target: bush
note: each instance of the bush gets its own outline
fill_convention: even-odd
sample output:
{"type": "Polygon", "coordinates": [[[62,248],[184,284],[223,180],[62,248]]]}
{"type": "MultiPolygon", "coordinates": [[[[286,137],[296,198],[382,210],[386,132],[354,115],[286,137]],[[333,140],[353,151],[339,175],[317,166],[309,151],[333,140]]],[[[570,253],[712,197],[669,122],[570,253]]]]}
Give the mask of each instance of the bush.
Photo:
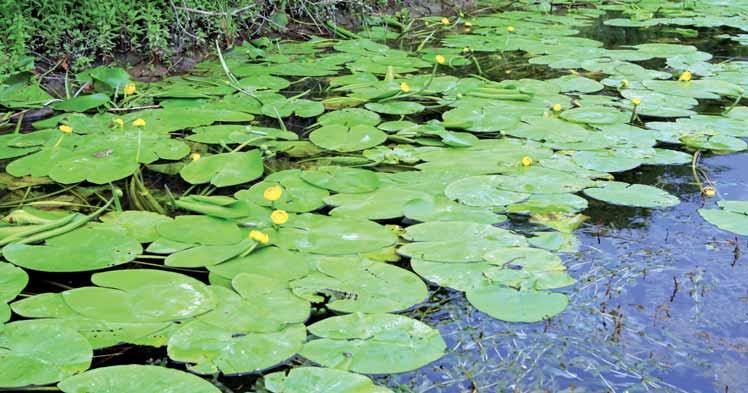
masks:
{"type": "Polygon", "coordinates": [[[359,13],[383,0],[356,1],[352,0],[0,0],[0,29],[3,39],[0,43],[0,76],[23,67],[29,54],[50,66],[62,60],[67,68],[77,71],[96,63],[111,61],[117,54],[134,53],[143,58],[167,63],[178,55],[204,48],[215,39],[225,45],[255,33],[272,28],[281,28],[288,17],[299,18],[320,25],[337,10],[345,9],[350,13],[359,13]]]}

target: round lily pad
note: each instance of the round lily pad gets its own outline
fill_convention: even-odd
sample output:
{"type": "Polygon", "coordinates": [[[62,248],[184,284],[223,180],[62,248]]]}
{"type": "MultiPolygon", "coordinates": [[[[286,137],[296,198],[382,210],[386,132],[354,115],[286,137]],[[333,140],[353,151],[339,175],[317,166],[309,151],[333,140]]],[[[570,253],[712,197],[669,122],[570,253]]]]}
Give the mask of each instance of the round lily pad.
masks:
{"type": "Polygon", "coordinates": [[[300,354],[311,361],[329,367],[367,374],[398,373],[417,369],[443,356],[447,346],[438,331],[416,320],[399,315],[389,314],[369,314],[355,313],[349,315],[327,318],[308,327],[310,332],[319,338],[306,343],[300,354]]]}
{"type": "Polygon", "coordinates": [[[337,193],[360,193],[371,192],[379,188],[380,184],[379,178],[375,172],[363,169],[335,166],[322,166],[310,170],[306,170],[301,173],[301,178],[307,182],[317,187],[324,188],[337,193]]]}
{"type": "Polygon", "coordinates": [[[393,393],[390,389],[376,385],[367,377],[350,372],[328,368],[312,367],[296,367],[287,372],[282,371],[269,374],[264,378],[265,387],[275,393],[389,393],[393,393]]]}
{"type": "Polygon", "coordinates": [[[562,312],[568,306],[568,297],[563,294],[544,291],[526,290],[517,290],[498,285],[488,285],[471,289],[466,292],[466,296],[469,302],[479,310],[497,319],[512,322],[535,322],[552,317],[562,312]]]}
{"type": "Polygon", "coordinates": [[[49,272],[76,272],[102,269],[126,263],[135,259],[143,251],[139,241],[129,237],[124,229],[113,227],[100,227],[88,225],[58,236],[47,239],[43,245],[35,245],[14,243],[3,248],[3,255],[8,261],[28,269],[49,272]]]}
{"type": "Polygon", "coordinates": [[[343,218],[309,214],[295,216],[293,226],[282,226],[277,234],[277,238],[272,239],[277,246],[288,250],[327,255],[337,255],[363,253],[375,251],[395,244],[396,238],[392,232],[383,226],[367,220],[343,218]]]}
{"type": "Polygon", "coordinates": [[[247,200],[261,206],[273,206],[278,209],[282,209],[291,212],[307,212],[319,209],[324,205],[323,199],[330,194],[326,189],[318,187],[302,179],[302,174],[301,170],[286,170],[273,173],[268,176],[261,182],[255,184],[247,190],[238,191],[234,194],[236,198],[242,200],[247,200]],[[272,203],[264,199],[263,194],[266,189],[273,186],[280,186],[283,190],[280,199],[272,203]]]}
{"type": "Polygon", "coordinates": [[[86,317],[115,322],[156,322],[182,320],[207,312],[215,307],[215,298],[206,285],[195,279],[178,273],[148,269],[130,269],[97,273],[92,276],[92,281],[98,287],[81,287],[63,292],[63,298],[66,304],[76,312],[86,317]]]}
{"type": "Polygon", "coordinates": [[[680,203],[678,198],[658,188],[646,185],[638,184],[629,184],[621,182],[607,182],[598,187],[585,189],[584,193],[591,197],[611,204],[629,206],[651,208],[662,208],[674,206],[680,203]]]}
{"type": "Polygon", "coordinates": [[[253,180],[261,176],[264,170],[262,156],[259,150],[251,150],[247,152],[237,152],[216,154],[195,160],[186,165],[180,172],[181,177],[186,181],[192,184],[200,184],[209,183],[217,187],[225,187],[245,183],[253,180]]]}
{"type": "Polygon", "coordinates": [[[705,208],[699,209],[699,214],[708,222],[718,227],[723,230],[742,235],[748,235],[748,204],[744,201],[736,201],[724,200],[717,203],[723,209],[707,209],[705,208]]]}
{"type": "Polygon", "coordinates": [[[565,120],[577,123],[583,123],[593,125],[599,125],[621,123],[628,121],[629,114],[624,113],[615,108],[598,106],[586,106],[572,109],[562,112],[560,116],[565,120]]]}
{"type": "Polygon", "coordinates": [[[43,385],[50,384],[83,371],[90,367],[93,354],[91,346],[85,338],[75,331],[64,326],[42,323],[32,320],[27,321],[19,321],[0,326],[0,388],[20,388],[33,385],[43,385]]]}
{"type": "Polygon", "coordinates": [[[189,215],[177,216],[174,220],[160,224],[156,228],[159,235],[172,241],[188,244],[213,245],[232,245],[238,243],[242,240],[242,235],[237,225],[230,221],[207,216],[189,215]]]}
{"type": "Polygon", "coordinates": [[[310,141],[316,145],[325,149],[340,152],[352,152],[367,149],[378,145],[384,142],[387,138],[386,133],[372,126],[364,124],[357,124],[350,127],[337,123],[324,126],[312,132],[309,136],[310,141]]]}
{"type": "Polygon", "coordinates": [[[219,393],[220,389],[203,379],[192,374],[174,369],[150,365],[120,365],[94,369],[66,379],[58,384],[58,388],[65,393],[195,393],[219,393]]]}
{"type": "Polygon", "coordinates": [[[402,311],[424,300],[428,294],[425,284],[414,274],[404,269],[382,262],[376,262],[356,257],[340,257],[336,258],[322,258],[316,264],[317,271],[290,283],[293,293],[303,298],[317,303],[325,301],[329,309],[341,312],[355,312],[374,313],[402,311]]]}

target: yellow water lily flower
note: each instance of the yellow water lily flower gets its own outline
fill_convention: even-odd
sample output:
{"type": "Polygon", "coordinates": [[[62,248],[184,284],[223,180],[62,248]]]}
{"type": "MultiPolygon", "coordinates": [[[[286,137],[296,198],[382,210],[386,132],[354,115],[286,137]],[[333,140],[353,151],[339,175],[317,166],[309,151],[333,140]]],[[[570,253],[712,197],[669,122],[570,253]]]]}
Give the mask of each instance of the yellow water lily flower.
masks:
{"type": "Polygon", "coordinates": [[[679,77],[679,81],[686,82],[690,81],[692,78],[692,73],[688,71],[684,71],[679,77]]]}
{"type": "Polygon", "coordinates": [[[472,50],[468,47],[464,47],[462,50],[463,53],[468,53],[472,50]]]}
{"type": "Polygon", "coordinates": [[[534,163],[533,162],[532,158],[528,156],[524,156],[521,161],[522,165],[526,167],[530,166],[534,163]]]}
{"type": "Polygon", "coordinates": [[[558,103],[557,103],[552,106],[552,110],[555,112],[560,112],[562,109],[562,105],[558,103]]]}
{"type": "Polygon", "coordinates": [[[135,84],[134,83],[130,83],[126,85],[123,90],[125,95],[130,95],[134,94],[137,90],[137,88],[135,84]]]}
{"type": "Polygon", "coordinates": [[[63,124],[58,127],[61,132],[65,134],[69,134],[72,133],[73,129],[72,127],[64,124],[63,124]]]}
{"type": "Polygon", "coordinates": [[[631,99],[631,103],[635,106],[637,106],[641,104],[641,99],[635,97],[631,99]]]}
{"type": "Polygon", "coordinates": [[[442,19],[441,17],[441,24],[444,25],[449,25],[450,23],[449,19],[447,17],[443,17],[442,19]]]}
{"type": "Polygon", "coordinates": [[[276,185],[269,187],[264,191],[263,196],[264,199],[273,202],[271,201],[276,201],[280,199],[283,193],[283,189],[279,185],[276,185]]]}
{"type": "Polygon", "coordinates": [[[138,118],[132,122],[132,125],[136,127],[144,127],[146,124],[145,120],[141,119],[143,118],[138,118]]]}
{"type": "Polygon", "coordinates": [[[716,194],[716,190],[715,188],[710,186],[707,186],[702,189],[702,192],[705,196],[710,197],[714,197],[716,194]]]}
{"type": "Polygon", "coordinates": [[[281,225],[287,222],[289,218],[289,216],[287,212],[283,210],[276,210],[271,213],[271,220],[273,224],[277,225],[281,225]]]}
{"type": "Polygon", "coordinates": [[[197,152],[193,153],[192,153],[190,157],[192,161],[196,161],[200,159],[201,158],[201,154],[197,152]]]}
{"type": "Polygon", "coordinates": [[[445,64],[446,60],[446,58],[442,55],[436,55],[435,57],[435,61],[439,64],[445,64]]]}
{"type": "Polygon", "coordinates": [[[621,81],[620,87],[623,88],[628,88],[630,84],[628,80],[625,79],[621,81]]]}
{"type": "Polygon", "coordinates": [[[411,91],[411,88],[409,84],[405,82],[402,82],[400,85],[400,90],[405,93],[407,93],[411,91]]]}
{"type": "Polygon", "coordinates": [[[113,123],[120,127],[124,127],[124,120],[120,118],[115,118],[113,121],[113,123]]]}
{"type": "Polygon", "coordinates": [[[465,27],[468,28],[472,27],[473,26],[471,22],[466,21],[464,24],[465,27]]]}
{"type": "Polygon", "coordinates": [[[267,244],[269,241],[269,236],[263,232],[256,230],[251,230],[249,234],[249,238],[253,240],[263,244],[267,244]]]}
{"type": "Polygon", "coordinates": [[[508,26],[506,30],[507,30],[507,32],[511,33],[515,31],[515,28],[512,26],[508,26]]]}

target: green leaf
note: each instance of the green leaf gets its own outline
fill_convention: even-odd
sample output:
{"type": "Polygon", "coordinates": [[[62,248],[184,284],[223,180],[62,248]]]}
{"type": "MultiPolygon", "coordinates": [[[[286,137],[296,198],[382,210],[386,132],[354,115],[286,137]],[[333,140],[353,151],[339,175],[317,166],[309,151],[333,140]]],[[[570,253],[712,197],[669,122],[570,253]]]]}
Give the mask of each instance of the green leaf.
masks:
{"type": "Polygon", "coordinates": [[[621,182],[606,182],[602,183],[598,183],[599,187],[585,189],[583,193],[591,197],[611,204],[629,206],[651,208],[662,208],[675,206],[680,203],[678,198],[658,188],[650,186],[638,184],[629,184],[621,182]]]}
{"type": "Polygon", "coordinates": [[[209,382],[192,374],[169,368],[150,365],[121,365],[98,368],[66,379],[58,384],[58,388],[65,393],[160,393],[166,392],[181,393],[217,393],[221,391],[209,382]]]}
{"type": "Polygon", "coordinates": [[[29,321],[19,321],[0,326],[0,384],[0,388],[20,388],[32,385],[43,385],[50,384],[85,370],[90,367],[93,354],[91,346],[86,339],[75,331],[66,327],[31,320],[29,321]]]}
{"type": "Polygon", "coordinates": [[[353,373],[334,369],[314,367],[296,367],[287,372],[281,371],[269,374],[264,377],[264,383],[266,388],[275,393],[393,393],[389,389],[376,385],[367,377],[353,373]]]}
{"type": "Polygon", "coordinates": [[[554,316],[562,312],[568,306],[568,299],[566,295],[544,291],[526,290],[517,290],[498,285],[488,285],[468,290],[466,296],[469,302],[479,310],[497,319],[512,322],[537,322],[554,316]]]}
{"type": "Polygon", "coordinates": [[[203,184],[209,182],[217,187],[224,187],[236,185],[249,182],[261,176],[264,171],[262,156],[260,150],[251,150],[247,152],[222,153],[209,156],[193,161],[184,167],[180,172],[181,177],[186,181],[192,184],[203,184]]]}
{"type": "Polygon", "coordinates": [[[442,357],[447,346],[438,331],[416,320],[404,316],[389,314],[368,314],[356,313],[343,316],[327,318],[308,327],[310,332],[320,338],[306,343],[300,354],[309,360],[327,367],[367,374],[398,373],[417,369],[442,357]]]}

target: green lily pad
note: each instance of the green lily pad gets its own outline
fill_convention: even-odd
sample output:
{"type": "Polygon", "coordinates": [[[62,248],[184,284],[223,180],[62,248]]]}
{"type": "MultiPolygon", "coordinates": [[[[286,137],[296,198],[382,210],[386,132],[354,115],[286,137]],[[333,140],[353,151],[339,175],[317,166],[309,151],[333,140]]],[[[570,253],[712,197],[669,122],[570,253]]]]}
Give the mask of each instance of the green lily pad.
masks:
{"type": "Polygon", "coordinates": [[[46,324],[36,321],[19,321],[0,326],[0,379],[0,388],[20,388],[28,386],[50,384],[83,371],[90,367],[93,354],[91,346],[86,339],[75,331],[66,327],[46,324]]]}
{"type": "Polygon", "coordinates": [[[384,186],[368,193],[342,193],[333,195],[325,198],[325,203],[335,207],[329,214],[338,217],[366,218],[372,220],[396,218],[403,216],[403,208],[410,200],[429,197],[426,193],[414,190],[391,185],[392,186],[384,186]]]}
{"type": "Polygon", "coordinates": [[[78,96],[54,103],[52,106],[54,109],[69,112],[84,112],[88,110],[96,108],[109,102],[109,96],[101,93],[96,93],[94,94],[78,96]]]}
{"type": "Polygon", "coordinates": [[[529,194],[501,189],[500,186],[504,177],[498,176],[474,176],[461,179],[449,184],[445,190],[445,195],[451,199],[456,200],[465,205],[479,207],[499,207],[520,202],[528,198],[529,194]]]}
{"type": "Polygon", "coordinates": [[[63,298],[66,304],[76,312],[86,317],[115,322],[161,322],[187,319],[213,309],[216,303],[215,298],[206,285],[190,277],[173,272],[145,269],[129,269],[112,271],[94,274],[90,280],[99,287],[81,287],[63,292],[63,298]]]}
{"type": "Polygon", "coordinates": [[[347,315],[328,318],[309,326],[308,330],[320,339],[312,340],[305,344],[300,354],[311,361],[329,367],[367,374],[396,373],[417,369],[443,356],[447,346],[438,331],[416,320],[404,316],[389,314],[368,314],[356,313],[347,315]]]}
{"type": "Polygon", "coordinates": [[[88,225],[55,237],[47,239],[43,245],[20,244],[16,243],[7,245],[3,249],[3,255],[8,261],[28,269],[49,272],[76,272],[102,269],[126,263],[135,259],[142,251],[142,247],[138,241],[128,236],[127,232],[123,229],[111,227],[100,227],[88,225]]]}
{"type": "Polygon", "coordinates": [[[410,219],[423,222],[430,221],[463,221],[480,223],[485,224],[495,224],[506,220],[506,216],[498,215],[490,209],[482,207],[467,206],[453,201],[443,196],[438,196],[434,197],[427,197],[416,199],[412,199],[403,206],[403,212],[404,216],[410,219]]]}
{"type": "Polygon", "coordinates": [[[583,193],[591,197],[611,204],[629,206],[651,208],[662,208],[675,206],[680,203],[678,198],[658,188],[640,184],[629,184],[621,182],[606,182],[598,187],[585,189],[583,193]]]}
{"type": "Polygon", "coordinates": [[[352,152],[367,149],[378,145],[382,143],[387,139],[387,134],[372,126],[364,124],[359,124],[349,127],[338,123],[323,126],[311,133],[309,136],[310,141],[316,145],[325,149],[340,152],[352,152]]]}
{"type": "Polygon", "coordinates": [[[707,209],[705,208],[699,209],[699,214],[708,222],[718,227],[723,230],[741,235],[748,235],[748,203],[744,201],[724,200],[717,203],[723,209],[707,209]]]}
{"type": "Polygon", "coordinates": [[[294,253],[277,247],[263,247],[244,257],[232,259],[231,261],[217,265],[211,265],[207,266],[208,270],[213,274],[219,275],[230,280],[242,273],[251,273],[289,282],[302,277],[306,275],[310,270],[307,260],[307,256],[298,253],[294,253]]]}
{"type": "Polygon", "coordinates": [[[564,119],[571,122],[588,124],[593,125],[603,125],[608,124],[623,123],[629,120],[630,114],[622,112],[614,108],[598,106],[586,106],[563,111],[560,116],[564,119]]]}
{"type": "Polygon", "coordinates": [[[289,250],[315,254],[330,255],[356,254],[376,251],[395,244],[396,238],[394,234],[386,228],[369,220],[354,219],[308,214],[302,214],[294,218],[292,225],[286,225],[280,228],[275,239],[271,235],[271,240],[279,247],[289,250]]]}
{"type": "Polygon", "coordinates": [[[214,245],[233,245],[242,241],[242,234],[237,225],[230,221],[207,216],[188,215],[184,216],[178,216],[172,221],[161,223],[156,228],[159,235],[172,241],[187,244],[214,245]]]}
{"type": "Polygon", "coordinates": [[[221,391],[209,382],[192,374],[169,368],[150,365],[120,365],[99,368],[71,377],[67,378],[58,384],[58,388],[65,393],[89,393],[93,392],[100,393],[217,393],[221,391]]]}
{"type": "Polygon", "coordinates": [[[301,173],[301,178],[305,181],[317,187],[324,188],[337,193],[362,193],[371,192],[379,188],[381,183],[376,173],[368,170],[336,166],[322,166],[310,170],[306,170],[301,173]]]}
{"type": "Polygon", "coordinates": [[[171,217],[166,216],[156,213],[143,211],[129,210],[131,211],[113,212],[108,213],[99,219],[108,226],[119,227],[125,229],[129,237],[133,238],[142,243],[148,243],[154,241],[160,236],[156,228],[160,224],[173,221],[171,217]]]}
{"type": "Polygon", "coordinates": [[[402,311],[424,300],[429,295],[425,284],[411,272],[383,262],[376,262],[356,257],[340,257],[336,258],[322,258],[316,264],[317,271],[292,282],[291,287],[294,293],[302,298],[317,303],[325,301],[329,309],[340,312],[352,312],[375,313],[402,311]]]}
{"type": "Polygon", "coordinates": [[[247,190],[238,191],[234,194],[236,198],[242,200],[247,200],[261,206],[273,206],[278,209],[282,209],[291,212],[308,212],[316,210],[324,206],[323,199],[329,195],[329,192],[323,188],[316,187],[302,179],[302,170],[292,169],[273,173],[265,178],[263,181],[255,184],[247,190]],[[273,186],[279,186],[283,189],[283,193],[280,199],[274,202],[271,202],[264,199],[263,194],[266,189],[273,186]]]}
{"type": "Polygon", "coordinates": [[[28,275],[24,270],[10,264],[0,262],[0,303],[6,303],[11,301],[27,286],[29,279],[28,275]]]}
{"type": "Polygon", "coordinates": [[[388,101],[383,103],[367,103],[364,107],[374,112],[392,115],[405,115],[414,114],[422,111],[426,108],[419,103],[406,101],[388,101]]]}
{"type": "Polygon", "coordinates": [[[188,368],[192,371],[199,374],[213,374],[219,371],[227,375],[233,375],[257,372],[283,362],[298,352],[306,339],[306,331],[302,324],[291,325],[276,332],[258,333],[233,330],[216,326],[200,321],[193,321],[186,324],[170,337],[167,349],[169,357],[174,360],[188,363],[188,368]]]}
{"type": "Polygon", "coordinates": [[[495,132],[510,129],[519,123],[519,118],[516,114],[507,113],[497,108],[487,107],[473,107],[468,105],[464,105],[446,112],[442,115],[444,126],[448,128],[459,128],[474,132],[495,132]]]}
{"type": "Polygon", "coordinates": [[[264,377],[265,388],[275,393],[389,393],[393,393],[390,389],[376,385],[367,377],[353,373],[334,369],[314,367],[296,367],[287,372],[282,371],[269,374],[264,377]]]}
{"type": "Polygon", "coordinates": [[[468,290],[466,296],[469,302],[479,310],[497,319],[512,322],[537,322],[554,316],[562,312],[568,306],[568,299],[566,295],[551,292],[530,290],[517,290],[498,285],[488,285],[468,290]]]}
{"type": "Polygon", "coordinates": [[[181,177],[186,181],[192,184],[203,184],[209,182],[217,187],[225,187],[249,182],[261,176],[264,171],[262,156],[259,150],[251,150],[247,152],[222,153],[209,156],[193,161],[184,167],[180,172],[181,177]]]}

